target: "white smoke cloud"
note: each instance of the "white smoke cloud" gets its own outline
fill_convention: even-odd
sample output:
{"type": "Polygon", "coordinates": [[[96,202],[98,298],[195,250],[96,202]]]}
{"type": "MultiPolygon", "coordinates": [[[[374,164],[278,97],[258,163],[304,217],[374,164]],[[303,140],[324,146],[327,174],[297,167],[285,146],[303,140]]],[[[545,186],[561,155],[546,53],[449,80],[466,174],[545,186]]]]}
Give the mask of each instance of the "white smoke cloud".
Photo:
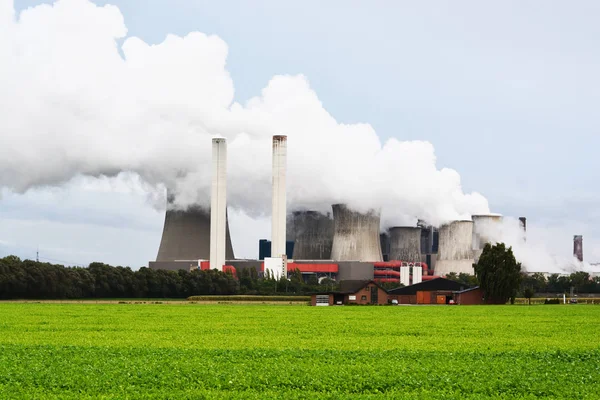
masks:
{"type": "Polygon", "coordinates": [[[480,225],[484,236],[490,239],[491,243],[502,242],[512,247],[516,260],[522,263],[523,270],[527,272],[562,273],[569,274],[578,271],[594,272],[598,270],[587,262],[581,262],[574,257],[555,256],[558,247],[572,247],[572,235],[569,235],[564,227],[556,228],[542,224],[528,223],[526,234],[523,230],[518,219],[508,217],[504,217],[501,223],[480,225]]]}
{"type": "Polygon", "coordinates": [[[383,208],[386,225],[413,224],[418,216],[434,224],[489,211],[487,200],[478,193],[463,193],[459,173],[450,169],[437,170],[434,148],[429,142],[389,140],[383,144],[370,124],[341,124],[327,112],[304,76],[275,76],[259,94],[244,105],[234,102],[234,85],[226,67],[228,47],[219,37],[194,32],[182,37],[170,35],[160,44],[150,46],[139,38],[128,37],[123,17],[116,6],[97,6],[87,0],[58,0],[54,4],[30,8],[16,17],[10,0],[0,0],[0,130],[0,186],[19,192],[40,186],[60,185],[79,175],[114,176],[125,171],[137,173],[152,186],[172,188],[181,207],[192,203],[209,204],[211,136],[221,135],[229,139],[228,200],[230,206],[251,215],[269,214],[271,190],[271,135],[288,134],[288,198],[291,208],[327,209],[331,203],[345,202],[358,209],[383,208]]]}

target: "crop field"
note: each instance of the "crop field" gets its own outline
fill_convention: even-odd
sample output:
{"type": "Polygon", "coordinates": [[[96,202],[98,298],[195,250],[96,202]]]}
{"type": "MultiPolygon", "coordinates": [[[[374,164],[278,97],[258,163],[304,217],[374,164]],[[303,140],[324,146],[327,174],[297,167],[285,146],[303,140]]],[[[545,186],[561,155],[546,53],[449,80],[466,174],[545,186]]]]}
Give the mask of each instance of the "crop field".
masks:
{"type": "Polygon", "coordinates": [[[295,398],[360,399],[365,398],[426,399],[538,398],[600,399],[600,307],[591,305],[367,307],[317,307],[274,305],[71,304],[43,304],[0,303],[0,399],[7,399],[166,399],[295,398]]]}

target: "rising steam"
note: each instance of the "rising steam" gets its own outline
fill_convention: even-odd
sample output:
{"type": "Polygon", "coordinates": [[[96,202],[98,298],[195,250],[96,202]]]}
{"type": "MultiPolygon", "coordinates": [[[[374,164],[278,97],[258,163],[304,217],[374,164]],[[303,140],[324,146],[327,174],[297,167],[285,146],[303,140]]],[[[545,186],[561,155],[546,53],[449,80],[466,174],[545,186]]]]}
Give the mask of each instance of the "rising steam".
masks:
{"type": "Polygon", "coordinates": [[[234,102],[234,85],[226,68],[227,44],[218,37],[195,32],[183,37],[170,35],[159,45],[149,45],[138,38],[128,36],[120,10],[114,6],[99,7],[86,0],[63,0],[29,9],[16,16],[11,0],[0,0],[0,107],[2,114],[2,134],[0,138],[0,186],[21,192],[40,185],[61,185],[79,174],[94,176],[113,176],[123,171],[135,172],[152,185],[170,187],[176,194],[178,205],[183,207],[192,203],[209,204],[211,136],[222,135],[229,140],[228,205],[252,215],[269,214],[271,172],[270,137],[275,134],[288,134],[288,196],[290,209],[308,208],[326,210],[331,203],[345,202],[358,209],[381,208],[388,224],[414,223],[417,216],[435,224],[489,211],[487,200],[477,193],[463,194],[459,173],[450,169],[437,170],[433,146],[427,142],[403,142],[393,139],[383,143],[369,124],[340,124],[324,108],[304,76],[275,76],[259,95],[243,105],[234,102]]]}

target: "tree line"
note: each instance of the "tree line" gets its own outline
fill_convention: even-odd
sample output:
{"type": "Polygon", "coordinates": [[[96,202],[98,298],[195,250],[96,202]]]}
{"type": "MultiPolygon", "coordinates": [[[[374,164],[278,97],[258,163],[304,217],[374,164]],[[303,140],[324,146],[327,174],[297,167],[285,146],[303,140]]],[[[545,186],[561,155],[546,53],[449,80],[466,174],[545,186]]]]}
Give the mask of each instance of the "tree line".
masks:
{"type": "Polygon", "coordinates": [[[289,280],[284,279],[260,278],[255,269],[241,269],[237,280],[233,275],[215,270],[181,270],[175,271],[155,270],[144,267],[134,271],[128,267],[114,266],[97,262],[92,263],[87,267],[66,267],[62,265],[20,259],[15,256],[0,258],[0,299],[73,299],[96,298],[185,298],[195,295],[231,295],[240,294],[255,295],[296,294],[301,295],[309,293],[336,289],[335,282],[328,279],[318,282],[315,276],[306,283],[302,280],[302,275],[298,270],[292,273],[289,280]]]}
{"type": "Polygon", "coordinates": [[[600,293],[600,277],[591,277],[589,273],[580,271],[568,275],[552,274],[547,277],[541,273],[535,273],[531,275],[525,275],[521,283],[521,289],[530,288],[536,293],[569,293],[572,287],[575,293],[600,293]]]}

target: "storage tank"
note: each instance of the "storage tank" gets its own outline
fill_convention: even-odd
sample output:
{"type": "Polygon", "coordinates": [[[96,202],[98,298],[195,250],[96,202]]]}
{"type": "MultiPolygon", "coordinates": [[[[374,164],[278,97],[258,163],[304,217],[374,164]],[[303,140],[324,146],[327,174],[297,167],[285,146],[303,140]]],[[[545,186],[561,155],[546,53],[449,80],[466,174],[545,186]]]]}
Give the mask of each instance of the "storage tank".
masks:
{"type": "MultiPolygon", "coordinates": [[[[211,231],[210,222],[210,210],[204,209],[198,206],[192,206],[184,210],[174,209],[173,205],[175,201],[174,196],[168,195],[166,214],[162,237],[156,261],[195,260],[201,259],[210,260],[210,235],[211,231]]],[[[230,260],[234,259],[234,254],[232,246],[228,224],[227,221],[226,230],[226,259],[230,260]]]]}
{"type": "Polygon", "coordinates": [[[333,220],[328,212],[328,215],[315,211],[295,211],[288,217],[287,236],[288,240],[294,241],[294,245],[293,258],[297,260],[326,260],[331,259],[331,254],[333,239],[333,220]]]}
{"type": "Polygon", "coordinates": [[[390,260],[399,260],[409,262],[421,262],[421,228],[417,227],[393,227],[389,229],[390,243],[390,260]]]}
{"type": "Polygon", "coordinates": [[[443,276],[451,272],[460,273],[467,273],[473,275],[474,271],[472,264],[474,263],[472,246],[473,228],[473,221],[454,221],[439,228],[439,241],[438,254],[435,269],[435,275],[439,275],[443,276]]]}
{"type": "Polygon", "coordinates": [[[372,209],[364,214],[350,209],[344,204],[336,204],[332,206],[334,223],[334,233],[332,246],[331,259],[338,261],[367,261],[371,262],[382,261],[382,254],[380,240],[380,213],[372,209]]]}

